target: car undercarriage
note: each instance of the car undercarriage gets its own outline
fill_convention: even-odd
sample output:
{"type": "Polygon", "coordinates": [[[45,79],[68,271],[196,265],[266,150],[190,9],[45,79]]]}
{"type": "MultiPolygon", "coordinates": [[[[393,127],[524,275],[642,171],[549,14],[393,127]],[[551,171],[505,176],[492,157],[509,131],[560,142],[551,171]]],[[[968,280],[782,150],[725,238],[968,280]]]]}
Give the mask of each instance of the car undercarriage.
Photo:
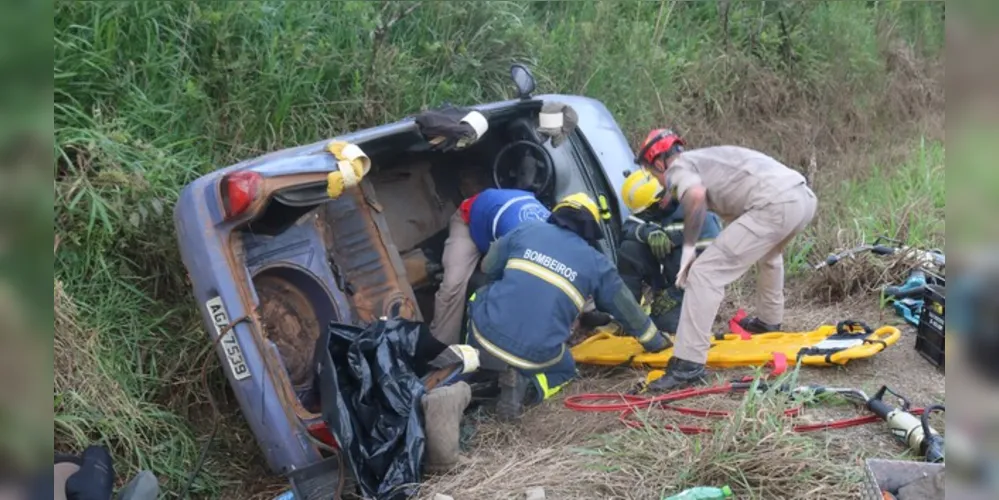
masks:
{"type": "MultiPolygon", "coordinates": [[[[332,196],[328,176],[343,169],[328,140],[274,152],[207,174],[185,187],[174,213],[181,250],[197,299],[204,307],[204,318],[232,388],[272,471],[287,476],[298,491],[329,491],[330,461],[340,461],[336,442],[324,420],[317,379],[318,345],[332,322],[367,327],[381,319],[400,318],[429,324],[433,320],[435,296],[443,276],[442,256],[452,217],[463,200],[489,187],[530,190],[548,209],[569,193],[586,192],[609,216],[600,224],[605,237],[599,245],[613,262],[625,211],[616,194],[633,160],[631,149],[605,106],[589,98],[559,95],[532,97],[522,95],[519,99],[480,105],[459,112],[481,112],[489,127],[470,144],[442,150],[418,117],[342,135],[333,141],[360,149],[371,163],[358,182],[332,196]],[[539,113],[549,101],[580,111],[580,124],[556,144],[539,126],[539,113]]],[[[467,294],[477,289],[483,277],[478,271],[470,279],[467,294]]]]}

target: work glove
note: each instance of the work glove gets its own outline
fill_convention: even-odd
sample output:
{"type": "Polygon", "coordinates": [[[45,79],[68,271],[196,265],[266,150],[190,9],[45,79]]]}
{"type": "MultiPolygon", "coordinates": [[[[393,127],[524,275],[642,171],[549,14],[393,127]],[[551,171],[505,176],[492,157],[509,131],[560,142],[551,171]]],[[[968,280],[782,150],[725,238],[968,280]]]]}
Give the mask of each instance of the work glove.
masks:
{"type": "Polygon", "coordinates": [[[658,261],[664,260],[674,247],[671,239],[665,229],[657,225],[647,235],[646,241],[651,251],[658,261]]]}
{"type": "Polygon", "coordinates": [[[578,122],[578,116],[573,108],[565,104],[558,102],[545,102],[543,105],[539,115],[539,127],[538,131],[544,136],[551,138],[552,146],[556,148],[560,146],[573,131],[576,127],[578,122]]]}
{"type": "Polygon", "coordinates": [[[696,256],[696,249],[694,245],[683,244],[680,265],[676,280],[676,286],[680,289],[685,289],[690,267],[691,267],[696,256]]]}

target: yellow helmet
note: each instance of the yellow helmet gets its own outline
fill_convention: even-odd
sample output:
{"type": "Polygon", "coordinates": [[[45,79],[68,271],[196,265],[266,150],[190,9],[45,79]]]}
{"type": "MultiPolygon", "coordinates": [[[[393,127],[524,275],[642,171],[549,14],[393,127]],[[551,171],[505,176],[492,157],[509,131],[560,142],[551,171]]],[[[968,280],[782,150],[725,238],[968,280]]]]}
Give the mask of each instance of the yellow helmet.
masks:
{"type": "Polygon", "coordinates": [[[665,196],[665,190],[658,180],[642,168],[630,174],[623,183],[621,191],[621,196],[625,204],[633,214],[637,214],[643,211],[657,203],[665,196]]]}
{"type": "Polygon", "coordinates": [[[584,209],[590,213],[596,222],[600,222],[600,213],[596,203],[585,193],[579,192],[567,196],[564,198],[554,207],[553,212],[558,210],[561,208],[573,208],[579,210],[583,210],[584,209]]]}

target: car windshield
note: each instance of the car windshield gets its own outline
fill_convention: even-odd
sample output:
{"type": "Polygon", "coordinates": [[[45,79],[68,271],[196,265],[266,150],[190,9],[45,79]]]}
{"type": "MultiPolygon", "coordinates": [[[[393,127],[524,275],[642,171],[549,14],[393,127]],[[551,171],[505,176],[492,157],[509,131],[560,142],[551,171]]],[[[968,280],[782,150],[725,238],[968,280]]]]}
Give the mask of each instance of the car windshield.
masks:
{"type": "Polygon", "coordinates": [[[601,244],[605,253],[613,257],[616,248],[620,242],[621,229],[621,215],[616,204],[612,186],[607,178],[602,165],[593,153],[584,137],[576,130],[570,136],[571,154],[580,171],[580,175],[590,193],[599,203],[603,197],[602,209],[604,206],[611,211],[611,217],[602,224],[605,236],[601,244]]]}

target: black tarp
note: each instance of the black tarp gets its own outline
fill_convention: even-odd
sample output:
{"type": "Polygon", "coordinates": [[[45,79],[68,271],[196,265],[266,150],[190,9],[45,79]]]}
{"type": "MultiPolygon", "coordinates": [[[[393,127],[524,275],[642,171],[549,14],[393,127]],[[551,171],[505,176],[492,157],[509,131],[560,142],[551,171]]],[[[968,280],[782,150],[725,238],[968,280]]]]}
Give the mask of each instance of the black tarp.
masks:
{"type": "Polygon", "coordinates": [[[320,340],[320,347],[326,346],[319,357],[319,379],[322,415],[330,431],[336,437],[364,497],[385,500],[403,499],[414,495],[420,482],[425,439],[420,401],[425,391],[421,378],[429,369],[429,363],[447,347],[431,336],[426,324],[400,319],[377,322],[364,329],[352,325],[332,323],[320,340]]]}

